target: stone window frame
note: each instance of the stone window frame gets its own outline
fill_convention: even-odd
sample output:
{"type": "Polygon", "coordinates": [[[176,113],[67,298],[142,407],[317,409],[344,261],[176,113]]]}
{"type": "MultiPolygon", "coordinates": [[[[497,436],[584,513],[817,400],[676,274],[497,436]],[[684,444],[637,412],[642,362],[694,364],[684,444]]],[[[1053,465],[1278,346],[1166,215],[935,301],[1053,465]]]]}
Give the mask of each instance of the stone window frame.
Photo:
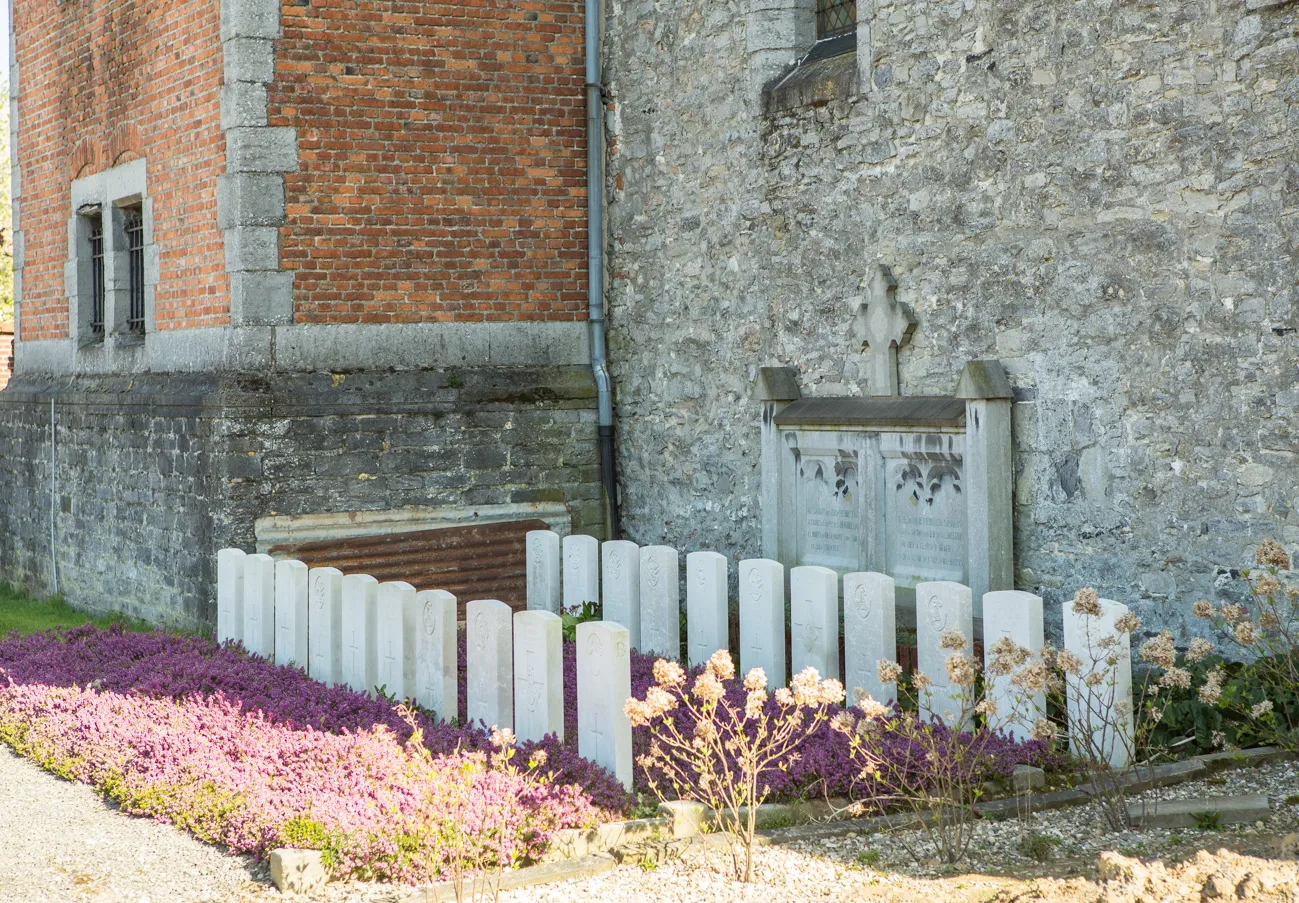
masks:
{"type": "Polygon", "coordinates": [[[869,89],[869,75],[871,56],[871,24],[874,14],[874,0],[857,0],[855,32],[817,40],[817,0],[756,0],[747,17],[748,48],[754,85],[761,87],[759,107],[769,115],[846,98],[869,89]]]}
{"type": "Polygon", "coordinates": [[[152,200],[148,192],[147,165],[145,159],[138,159],[75,180],[71,183],[68,228],[68,256],[65,268],[65,290],[70,314],[71,334],[78,352],[92,353],[106,344],[125,345],[142,343],[145,335],[153,331],[155,288],[159,280],[159,250],[154,240],[152,200]],[[126,210],[138,207],[143,225],[144,324],[142,329],[129,330],[130,298],[130,256],[125,232],[126,210]],[[104,329],[101,336],[91,330],[92,302],[91,298],[92,268],[90,253],[90,225],[94,216],[104,217],[104,329]]]}

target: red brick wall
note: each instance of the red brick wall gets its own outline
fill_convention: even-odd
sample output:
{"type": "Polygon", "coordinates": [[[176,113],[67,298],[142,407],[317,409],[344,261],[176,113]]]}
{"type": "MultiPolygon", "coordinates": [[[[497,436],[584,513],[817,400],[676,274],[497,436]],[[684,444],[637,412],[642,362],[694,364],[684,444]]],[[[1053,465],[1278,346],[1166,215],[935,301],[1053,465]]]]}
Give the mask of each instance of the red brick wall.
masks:
{"type": "Polygon", "coordinates": [[[12,374],[13,363],[12,359],[13,353],[13,334],[12,329],[0,323],[0,390],[6,386],[12,374]]]}
{"type": "Polygon", "coordinates": [[[229,322],[229,303],[222,237],[216,226],[216,179],[225,169],[225,140],[220,128],[220,86],[224,66],[219,31],[219,0],[85,0],[57,3],[47,0],[16,0],[14,12],[20,74],[18,105],[18,152],[22,165],[20,220],[26,249],[20,314],[24,339],[65,338],[69,331],[69,314],[64,285],[71,180],[143,156],[147,159],[155,238],[160,247],[160,281],[155,293],[156,329],[217,325],[229,322]]]}
{"type": "Polygon", "coordinates": [[[288,226],[281,230],[282,266],[295,272],[295,315],[297,322],[407,322],[441,320],[580,319],[585,317],[585,145],[582,5],[580,0],[463,0],[454,3],[408,0],[284,0],[282,40],[277,41],[275,82],[270,86],[270,124],[297,126],[301,171],[287,176],[288,226]]]}

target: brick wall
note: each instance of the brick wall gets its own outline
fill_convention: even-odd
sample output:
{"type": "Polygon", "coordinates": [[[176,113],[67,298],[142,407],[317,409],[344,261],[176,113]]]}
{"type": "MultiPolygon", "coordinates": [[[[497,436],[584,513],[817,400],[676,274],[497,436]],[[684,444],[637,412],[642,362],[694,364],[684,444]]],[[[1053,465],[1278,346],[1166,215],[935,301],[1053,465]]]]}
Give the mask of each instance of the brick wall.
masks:
{"type": "Polygon", "coordinates": [[[221,46],[219,0],[136,0],[126,3],[92,0],[58,3],[20,1],[13,4],[19,72],[17,149],[22,168],[21,224],[26,248],[20,312],[25,340],[68,337],[69,313],[64,287],[70,181],[143,156],[147,159],[155,238],[161,249],[160,280],[155,296],[157,329],[215,325],[228,322],[228,298],[221,233],[216,228],[216,179],[224,170],[224,137],[220,129],[221,46]]]}
{"type": "Polygon", "coordinates": [[[13,370],[13,332],[11,327],[0,325],[0,389],[4,388],[9,381],[13,370]]]}
{"type": "Polygon", "coordinates": [[[576,320],[585,318],[585,149],[582,5],[580,1],[447,3],[418,0],[316,0],[309,4],[284,0],[282,38],[276,42],[276,76],[269,88],[269,125],[297,127],[301,170],[286,177],[287,226],[281,230],[281,266],[294,272],[295,319],[299,322],[411,322],[445,320],[576,320]]]}

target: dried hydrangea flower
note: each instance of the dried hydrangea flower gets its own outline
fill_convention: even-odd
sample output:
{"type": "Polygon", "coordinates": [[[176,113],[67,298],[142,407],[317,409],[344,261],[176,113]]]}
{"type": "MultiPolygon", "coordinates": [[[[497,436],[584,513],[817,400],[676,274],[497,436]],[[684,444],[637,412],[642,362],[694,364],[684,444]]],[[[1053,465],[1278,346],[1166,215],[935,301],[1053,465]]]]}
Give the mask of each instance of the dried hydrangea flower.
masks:
{"type": "Polygon", "coordinates": [[[1263,700],[1252,707],[1250,712],[1251,718],[1258,718],[1266,714],[1271,713],[1273,709],[1273,703],[1269,700],[1263,700]]]}
{"type": "Polygon", "coordinates": [[[709,659],[706,666],[708,670],[721,680],[729,680],[735,676],[735,670],[733,661],[728,651],[724,649],[718,649],[709,659]]]}
{"type": "Polygon", "coordinates": [[[942,632],[940,639],[940,648],[950,651],[958,651],[963,650],[966,646],[966,641],[965,637],[961,631],[957,629],[949,629],[942,632]]]}
{"type": "Polygon", "coordinates": [[[1240,620],[1235,625],[1234,631],[1237,642],[1243,645],[1248,646],[1254,644],[1257,639],[1257,630],[1252,621],[1246,620],[1240,620]]]}
{"type": "Polygon", "coordinates": [[[1192,677],[1190,672],[1184,668],[1176,667],[1169,667],[1160,678],[1160,683],[1163,687],[1178,689],[1189,689],[1192,682],[1192,677]]]}
{"type": "Polygon", "coordinates": [[[1120,634],[1133,634],[1141,629],[1141,622],[1139,617],[1131,612],[1126,612],[1115,620],[1115,629],[1120,634]]]}
{"type": "Polygon", "coordinates": [[[1102,613],[1098,595],[1093,588],[1088,587],[1077,591],[1072,604],[1073,611],[1077,614],[1099,617],[1102,613]]]}
{"type": "Polygon", "coordinates": [[[745,676],[743,683],[746,690],[750,691],[761,690],[765,690],[767,686],[767,679],[764,670],[758,666],[749,670],[745,676]]]}
{"type": "Polygon", "coordinates": [[[877,675],[881,683],[894,683],[900,678],[903,672],[902,668],[897,662],[886,660],[877,660],[877,675]]]}
{"type": "Polygon", "coordinates": [[[1206,620],[1211,619],[1217,614],[1215,607],[1208,600],[1198,600],[1193,603],[1193,613],[1195,617],[1206,620]]]}
{"type": "Polygon", "coordinates": [[[653,675],[656,682],[664,687],[671,688],[682,685],[685,680],[685,672],[677,662],[660,659],[653,664],[653,675]]]}
{"type": "Polygon", "coordinates": [[[1176,652],[1172,633],[1166,629],[1155,637],[1142,644],[1139,651],[1139,657],[1144,661],[1166,669],[1175,666],[1176,652]]]}
{"type": "Polygon", "coordinates": [[[1259,546],[1256,552],[1256,561],[1259,565],[1276,567],[1287,571],[1291,565],[1290,558],[1282,546],[1272,539],[1265,539],[1259,546]]]}
{"type": "Polygon", "coordinates": [[[1192,663],[1197,663],[1201,661],[1213,652],[1213,644],[1202,638],[1195,638],[1191,642],[1185,655],[1185,661],[1192,663]]]}
{"type": "Polygon", "coordinates": [[[1280,583],[1275,577],[1270,574],[1265,574],[1255,579],[1254,588],[1257,594],[1263,597],[1271,597],[1280,591],[1280,583]]]}

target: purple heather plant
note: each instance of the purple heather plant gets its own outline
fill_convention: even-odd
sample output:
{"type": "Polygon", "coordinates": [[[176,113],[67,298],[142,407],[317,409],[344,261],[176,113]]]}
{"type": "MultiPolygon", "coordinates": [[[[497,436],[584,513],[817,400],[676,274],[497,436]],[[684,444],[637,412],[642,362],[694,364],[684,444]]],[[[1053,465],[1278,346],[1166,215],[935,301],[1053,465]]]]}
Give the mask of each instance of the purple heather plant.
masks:
{"type": "MultiPolygon", "coordinates": [[[[173,821],[203,837],[259,854],[289,832],[298,844],[333,849],[337,870],[407,880],[419,870],[400,854],[410,789],[396,777],[397,750],[412,734],[395,703],[310,679],[301,669],[275,665],[230,643],[220,644],[192,635],[128,632],[119,626],[0,637],[0,712],[5,740],[52,769],[95,784],[133,811],[173,821]],[[120,731],[100,722],[123,717],[132,729],[120,731]],[[283,804],[269,802],[289,786],[297,788],[283,804]],[[234,768],[245,759],[258,765],[234,768]]],[[[577,755],[576,645],[564,643],[565,742],[553,736],[518,748],[523,762],[544,750],[545,806],[559,800],[546,831],[627,813],[634,801],[608,771],[577,755]]],[[[868,799],[881,788],[864,785],[848,754],[848,740],[826,724],[809,735],[796,757],[763,775],[776,799],[843,795],[868,799]]],[[[461,634],[459,718],[437,721],[423,711],[415,717],[429,752],[454,766],[461,756],[489,751],[488,725],[465,725],[465,651],[461,634]]],[[[1008,776],[1016,763],[1054,764],[1046,743],[983,736],[988,776],[1008,776]]],[[[653,680],[654,656],[631,652],[631,695],[643,699],[653,680]]],[[[633,730],[637,787],[648,788],[650,776],[640,762],[650,745],[648,727],[633,730]]],[[[884,754],[923,774],[918,751],[899,745],[884,754]]],[[[483,782],[503,794],[520,796],[507,779],[488,769],[483,782]]],[[[520,839],[525,856],[539,850],[545,836],[520,839]]],[[[727,693],[742,704],[743,690],[736,682],[727,693]]],[[[541,806],[534,794],[519,797],[541,806]]]]}

